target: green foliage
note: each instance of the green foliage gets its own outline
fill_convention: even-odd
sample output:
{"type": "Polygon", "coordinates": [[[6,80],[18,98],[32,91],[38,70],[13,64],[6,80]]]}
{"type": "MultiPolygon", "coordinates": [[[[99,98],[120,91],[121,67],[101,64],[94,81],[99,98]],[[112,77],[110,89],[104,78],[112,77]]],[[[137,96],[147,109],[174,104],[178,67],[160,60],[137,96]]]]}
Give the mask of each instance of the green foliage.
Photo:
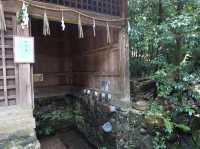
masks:
{"type": "Polygon", "coordinates": [[[21,9],[20,8],[17,12],[17,24],[21,24],[23,20],[23,10],[21,9]]]}
{"type": "MultiPolygon", "coordinates": [[[[135,61],[135,58],[143,64],[145,62],[148,63],[161,55],[165,58],[168,63],[176,65],[179,65],[183,58],[187,53],[193,53],[196,48],[196,51],[200,51],[198,47],[200,43],[200,30],[199,25],[200,21],[199,17],[200,11],[200,3],[195,0],[150,0],[129,0],[129,18],[130,16],[129,25],[129,39],[130,51],[134,56],[130,58],[131,67],[131,71],[134,74],[134,66],[138,65],[138,63],[134,63],[131,61],[135,61]]],[[[151,65],[147,63],[149,69],[148,74],[150,74],[156,68],[151,65]]],[[[141,69],[145,67],[141,64],[141,69]]],[[[137,69],[135,71],[140,71],[140,69],[137,69]]]]}
{"type": "MultiPolygon", "coordinates": [[[[22,8],[21,8],[17,11],[16,15],[17,19],[17,24],[21,24],[23,21],[23,13],[24,13],[22,8]]],[[[27,6],[28,7],[32,4],[32,0],[29,0],[27,6]]]]}
{"type": "Polygon", "coordinates": [[[149,62],[149,61],[155,54],[155,50],[158,46],[158,42],[154,40],[158,38],[158,35],[156,31],[156,26],[154,22],[156,22],[157,18],[156,14],[158,14],[156,9],[154,8],[157,8],[157,0],[129,0],[129,15],[130,19],[129,24],[130,24],[129,29],[129,38],[130,52],[134,54],[136,56],[130,58],[131,68],[131,72],[132,76],[140,74],[141,70],[144,68],[144,62],[146,65],[144,74],[149,74],[153,69],[149,62]],[[139,69],[134,70],[134,68],[140,66],[140,62],[141,64],[141,69],[137,68],[139,69]],[[134,62],[136,61],[137,63],[134,62]]]}
{"type": "Polygon", "coordinates": [[[157,102],[154,102],[150,103],[148,110],[146,114],[147,116],[152,115],[162,115],[164,111],[164,108],[161,104],[160,106],[157,102]]]}
{"type": "Polygon", "coordinates": [[[160,127],[162,127],[163,126],[165,130],[167,136],[172,134],[173,133],[175,128],[180,128],[178,129],[185,131],[183,132],[187,132],[191,130],[189,127],[183,124],[178,124],[174,122],[173,123],[173,118],[171,114],[169,113],[171,112],[166,111],[163,106],[155,102],[151,102],[153,103],[150,103],[150,106],[145,115],[149,117],[155,122],[156,122],[156,118],[159,122],[159,118],[161,120],[159,125],[159,123],[156,124],[160,127]]]}
{"type": "Polygon", "coordinates": [[[175,127],[180,129],[185,132],[190,132],[191,130],[191,128],[183,124],[176,124],[175,127]]]}
{"type": "Polygon", "coordinates": [[[167,142],[170,137],[180,135],[180,131],[183,133],[191,133],[191,129],[186,122],[193,118],[195,114],[199,111],[198,105],[200,102],[200,91],[199,87],[200,79],[200,17],[199,19],[200,11],[200,2],[196,0],[129,0],[129,14],[130,18],[129,23],[129,41],[131,57],[130,58],[130,70],[133,78],[134,77],[142,76],[140,74],[145,74],[157,82],[157,98],[151,103],[149,108],[145,115],[145,117],[152,121],[153,125],[160,128],[155,130],[154,148],[159,149],[163,149],[167,147],[167,142]],[[184,120],[177,121],[178,115],[184,115],[184,120]]]}
{"type": "Polygon", "coordinates": [[[173,123],[171,118],[168,112],[166,112],[163,106],[155,102],[151,102],[153,103],[150,103],[150,106],[147,112],[146,111],[146,116],[147,116],[154,121],[154,125],[156,125],[160,127],[162,127],[163,126],[165,130],[168,134],[172,134],[173,132],[174,127],[174,123],[173,123]]]}
{"type": "Polygon", "coordinates": [[[153,144],[155,149],[163,149],[167,148],[167,144],[166,143],[168,139],[176,133],[176,129],[177,129],[185,133],[191,132],[191,128],[187,125],[183,123],[176,123],[175,121],[175,117],[173,117],[173,111],[169,111],[165,110],[164,106],[154,101],[155,102],[153,102],[149,104],[149,108],[146,113],[145,116],[145,118],[150,120],[151,122],[147,124],[153,125],[155,129],[155,135],[153,140],[153,144]]]}
{"type": "Polygon", "coordinates": [[[45,136],[47,136],[55,134],[58,125],[60,128],[60,122],[65,122],[72,123],[76,120],[77,121],[82,121],[83,118],[79,110],[73,110],[72,105],[71,107],[67,106],[66,106],[64,110],[59,110],[46,112],[40,111],[35,112],[35,114],[34,114],[36,117],[37,132],[40,137],[45,136]]]}
{"type": "Polygon", "coordinates": [[[152,72],[152,64],[147,61],[135,58],[136,59],[132,58],[130,62],[130,67],[131,77],[145,77],[146,74],[149,74],[149,72],[152,72]]]}
{"type": "Polygon", "coordinates": [[[100,147],[97,149],[108,149],[105,147],[100,147]]]}
{"type": "Polygon", "coordinates": [[[35,114],[37,118],[37,127],[38,131],[37,131],[39,136],[46,136],[54,134],[56,130],[55,129],[54,125],[56,125],[55,123],[59,121],[67,121],[72,120],[73,116],[73,114],[68,110],[66,111],[54,111],[46,113],[40,112],[35,113],[35,114]]]}
{"type": "Polygon", "coordinates": [[[172,120],[169,118],[164,118],[163,121],[164,119],[164,124],[166,132],[170,134],[174,133],[173,132],[174,127],[173,124],[172,120]]]}
{"type": "MultiPolygon", "coordinates": [[[[165,62],[163,63],[156,63],[159,64],[160,69],[154,73],[151,77],[155,80],[157,81],[158,95],[157,100],[166,103],[171,108],[165,107],[160,108],[158,109],[163,109],[159,111],[162,116],[164,126],[166,134],[160,138],[167,136],[165,139],[166,140],[175,133],[177,133],[176,129],[177,129],[185,133],[190,132],[191,132],[191,128],[184,122],[183,121],[175,122],[177,116],[184,113],[188,115],[189,116],[185,119],[193,117],[197,110],[199,109],[194,105],[198,103],[199,103],[199,93],[197,93],[194,89],[194,85],[200,82],[199,75],[199,73],[193,70],[192,69],[194,63],[189,62],[185,60],[183,60],[179,65],[169,64],[165,62]]],[[[162,105],[160,105],[156,107],[160,107],[162,105]]]]}
{"type": "Polygon", "coordinates": [[[153,140],[153,145],[154,149],[166,149],[167,147],[165,143],[166,142],[166,138],[162,136],[159,132],[156,132],[156,135],[153,140]]]}

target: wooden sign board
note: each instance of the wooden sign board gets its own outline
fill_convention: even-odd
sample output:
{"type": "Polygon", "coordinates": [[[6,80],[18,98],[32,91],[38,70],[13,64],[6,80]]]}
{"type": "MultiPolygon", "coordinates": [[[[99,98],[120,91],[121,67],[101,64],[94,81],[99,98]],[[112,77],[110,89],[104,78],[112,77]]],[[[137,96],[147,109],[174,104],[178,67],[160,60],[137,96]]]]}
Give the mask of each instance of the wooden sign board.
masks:
{"type": "Polygon", "coordinates": [[[28,37],[14,36],[14,55],[15,63],[33,63],[35,62],[34,51],[34,38],[32,37],[28,37]]]}
{"type": "Polygon", "coordinates": [[[33,74],[33,81],[36,82],[43,82],[44,81],[44,77],[43,74],[33,74]]]}

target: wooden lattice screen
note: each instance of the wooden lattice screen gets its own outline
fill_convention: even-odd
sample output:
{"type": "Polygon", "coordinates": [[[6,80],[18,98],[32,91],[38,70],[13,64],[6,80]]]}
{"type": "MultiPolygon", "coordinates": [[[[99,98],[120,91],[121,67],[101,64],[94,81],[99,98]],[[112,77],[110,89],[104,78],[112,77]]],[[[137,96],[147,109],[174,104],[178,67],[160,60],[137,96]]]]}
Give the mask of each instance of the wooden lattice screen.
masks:
{"type": "Polygon", "coordinates": [[[76,8],[89,10],[91,11],[95,11],[95,12],[107,14],[115,16],[120,16],[121,10],[122,3],[121,5],[122,0],[36,0],[39,1],[53,3],[55,4],[67,6],[76,8]]]}
{"type": "Polygon", "coordinates": [[[0,43],[0,106],[4,106],[15,105],[16,103],[16,74],[14,61],[13,48],[13,39],[14,27],[14,23],[15,15],[10,14],[6,13],[5,16],[7,27],[7,31],[3,32],[0,33],[1,34],[0,43]]]}

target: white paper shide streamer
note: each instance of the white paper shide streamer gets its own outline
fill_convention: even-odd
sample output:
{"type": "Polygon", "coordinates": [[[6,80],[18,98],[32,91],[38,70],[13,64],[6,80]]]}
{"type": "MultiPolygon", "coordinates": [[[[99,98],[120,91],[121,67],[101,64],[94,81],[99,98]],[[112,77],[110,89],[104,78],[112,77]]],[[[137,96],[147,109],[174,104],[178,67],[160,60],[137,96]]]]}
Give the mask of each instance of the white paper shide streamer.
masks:
{"type": "Polygon", "coordinates": [[[50,30],[49,21],[46,13],[46,9],[44,13],[43,26],[43,35],[45,36],[50,35],[50,30]]]}
{"type": "Polygon", "coordinates": [[[134,55],[134,50],[132,48],[131,52],[131,56],[133,59],[134,55]]]}
{"type": "Polygon", "coordinates": [[[96,37],[96,23],[94,18],[93,20],[93,29],[94,37],[96,37]]]}
{"type": "Polygon", "coordinates": [[[1,0],[0,1],[0,31],[6,31],[6,26],[4,12],[3,5],[1,0]]]}
{"type": "Polygon", "coordinates": [[[111,42],[110,29],[108,22],[107,24],[107,43],[110,44],[111,42]]]}
{"type": "Polygon", "coordinates": [[[131,26],[129,20],[128,22],[128,32],[132,31],[131,30],[131,26]]]}
{"type": "Polygon", "coordinates": [[[79,13],[78,20],[78,28],[79,34],[79,38],[84,38],[83,30],[82,26],[81,17],[79,13]]]}
{"type": "Polygon", "coordinates": [[[62,14],[61,25],[63,31],[64,31],[66,26],[65,25],[63,12],[62,10],[62,14]]]}

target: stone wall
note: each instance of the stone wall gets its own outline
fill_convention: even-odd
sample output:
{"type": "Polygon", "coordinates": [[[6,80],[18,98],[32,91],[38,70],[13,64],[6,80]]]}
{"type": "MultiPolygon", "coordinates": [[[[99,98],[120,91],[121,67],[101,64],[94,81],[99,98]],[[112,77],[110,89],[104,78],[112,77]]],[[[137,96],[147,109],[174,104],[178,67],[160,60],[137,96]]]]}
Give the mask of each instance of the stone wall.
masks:
{"type": "Polygon", "coordinates": [[[98,98],[94,101],[94,95],[86,95],[79,97],[79,101],[81,101],[77,106],[80,110],[83,115],[84,121],[76,123],[78,128],[86,135],[90,142],[99,147],[106,147],[106,149],[153,149],[152,139],[151,132],[146,124],[144,120],[144,111],[136,110],[130,107],[125,108],[117,107],[115,112],[110,112],[109,107],[115,105],[111,105],[109,101],[103,100],[98,100],[98,98]],[[101,127],[105,122],[110,122],[113,126],[112,132],[108,133],[104,132],[101,127]]]}
{"type": "MultiPolygon", "coordinates": [[[[79,96],[78,101],[76,105],[76,110],[81,112],[83,118],[81,121],[79,120],[76,121],[76,125],[79,130],[87,137],[90,142],[99,148],[116,149],[117,149],[119,139],[122,137],[124,138],[128,138],[127,133],[122,133],[126,131],[122,130],[126,127],[123,127],[123,129],[119,129],[122,125],[122,121],[127,121],[126,117],[121,117],[121,112],[119,108],[113,107],[106,98],[102,99],[95,97],[91,94],[92,95],[87,95],[79,96]],[[113,130],[109,132],[105,132],[102,126],[106,124],[107,123],[111,124],[112,129],[113,130]],[[112,111],[111,107],[117,109],[113,111],[112,111]]],[[[120,147],[118,148],[123,149],[124,148],[120,147]]]]}
{"type": "Polygon", "coordinates": [[[129,124],[130,128],[129,135],[129,149],[153,149],[152,138],[151,133],[148,128],[148,127],[145,122],[144,117],[144,112],[138,110],[132,109],[130,109],[129,114],[129,124]]]}
{"type": "Polygon", "coordinates": [[[35,135],[35,134],[34,130],[30,131],[31,130],[25,130],[23,131],[18,131],[14,133],[10,134],[10,135],[0,139],[0,149],[40,149],[40,144],[37,139],[35,135]]]}
{"type": "Polygon", "coordinates": [[[33,108],[29,107],[11,106],[9,107],[1,107],[0,110],[0,149],[40,149],[40,145],[36,137],[34,127],[35,129],[35,121],[33,117],[32,109],[33,108]]]}

